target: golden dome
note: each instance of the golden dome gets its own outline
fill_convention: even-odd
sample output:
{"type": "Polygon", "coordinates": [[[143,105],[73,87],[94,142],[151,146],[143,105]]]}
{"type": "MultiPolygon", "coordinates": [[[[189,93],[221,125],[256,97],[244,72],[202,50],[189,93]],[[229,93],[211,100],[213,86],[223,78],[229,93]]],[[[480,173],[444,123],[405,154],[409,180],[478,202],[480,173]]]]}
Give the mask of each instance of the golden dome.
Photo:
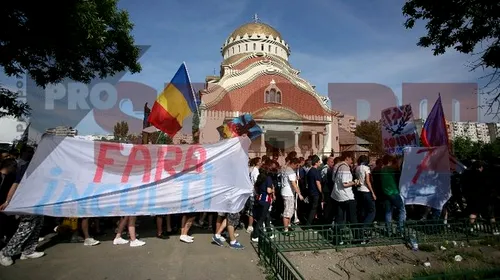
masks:
{"type": "Polygon", "coordinates": [[[239,35],[241,37],[243,37],[246,33],[250,36],[255,33],[256,34],[264,34],[268,36],[272,35],[274,38],[278,37],[282,40],[281,34],[275,29],[269,25],[264,23],[258,22],[251,22],[253,23],[248,23],[243,25],[239,27],[233,32],[231,34],[228,38],[235,38],[239,35]]]}

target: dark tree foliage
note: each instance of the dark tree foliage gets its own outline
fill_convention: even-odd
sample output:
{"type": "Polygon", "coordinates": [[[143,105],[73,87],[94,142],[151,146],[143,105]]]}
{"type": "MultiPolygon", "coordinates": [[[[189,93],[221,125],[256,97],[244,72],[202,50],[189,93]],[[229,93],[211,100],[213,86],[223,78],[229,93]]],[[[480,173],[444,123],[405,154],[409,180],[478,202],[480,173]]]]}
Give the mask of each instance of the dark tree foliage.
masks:
{"type": "Polygon", "coordinates": [[[480,68],[488,72],[485,76],[489,81],[485,87],[487,94],[491,97],[489,101],[489,110],[496,103],[500,102],[500,94],[499,90],[500,74],[498,70],[500,66],[500,1],[490,0],[441,0],[437,1],[425,0],[408,0],[403,7],[403,13],[406,17],[405,27],[409,29],[413,28],[418,20],[426,21],[427,34],[419,39],[417,45],[423,47],[431,47],[435,55],[444,54],[450,47],[459,52],[467,54],[475,54],[479,57],[471,66],[473,71],[480,68]]]}
{"type": "Polygon", "coordinates": [[[10,116],[18,118],[29,114],[30,108],[27,104],[18,101],[18,94],[11,91],[5,88],[0,88],[0,118],[7,116],[10,116]]]}
{"type": "Polygon", "coordinates": [[[113,131],[114,139],[118,141],[126,141],[128,136],[129,128],[128,123],[124,121],[120,121],[115,124],[113,131]]]}
{"type": "Polygon", "coordinates": [[[377,121],[362,121],[359,125],[358,124],[354,133],[356,136],[366,140],[371,143],[370,147],[370,151],[375,154],[380,154],[378,155],[384,154],[382,139],[381,124],[377,121]]]}
{"type": "Polygon", "coordinates": [[[192,129],[193,142],[194,144],[198,144],[199,143],[200,129],[200,117],[199,112],[194,112],[193,116],[192,129]]]}
{"type": "Polygon", "coordinates": [[[87,83],[97,77],[104,78],[123,71],[138,72],[142,69],[138,63],[139,53],[139,48],[135,46],[131,31],[134,25],[130,22],[127,11],[117,9],[117,0],[78,0],[56,1],[32,1],[21,0],[2,2],[0,14],[0,64],[8,76],[20,76],[24,74],[28,75],[40,86],[59,82],[66,78],[79,82],[87,83]]]}
{"type": "Polygon", "coordinates": [[[467,138],[459,137],[452,141],[453,152],[458,159],[464,161],[477,160],[494,161],[500,157],[500,139],[497,139],[490,143],[474,142],[467,138]]]}

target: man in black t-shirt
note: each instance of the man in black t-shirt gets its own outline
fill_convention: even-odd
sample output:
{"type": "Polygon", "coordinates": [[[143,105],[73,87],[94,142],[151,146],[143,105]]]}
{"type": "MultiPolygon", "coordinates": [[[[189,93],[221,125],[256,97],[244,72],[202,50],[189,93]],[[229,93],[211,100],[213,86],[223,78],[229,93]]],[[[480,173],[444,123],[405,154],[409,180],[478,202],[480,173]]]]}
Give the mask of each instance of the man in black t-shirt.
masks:
{"type": "Polygon", "coordinates": [[[319,207],[320,207],[321,195],[322,195],[321,174],[318,168],[320,164],[320,160],[318,156],[312,156],[311,163],[312,166],[306,174],[306,178],[309,194],[308,198],[310,206],[309,212],[307,220],[307,225],[310,226],[313,222],[319,207]]]}

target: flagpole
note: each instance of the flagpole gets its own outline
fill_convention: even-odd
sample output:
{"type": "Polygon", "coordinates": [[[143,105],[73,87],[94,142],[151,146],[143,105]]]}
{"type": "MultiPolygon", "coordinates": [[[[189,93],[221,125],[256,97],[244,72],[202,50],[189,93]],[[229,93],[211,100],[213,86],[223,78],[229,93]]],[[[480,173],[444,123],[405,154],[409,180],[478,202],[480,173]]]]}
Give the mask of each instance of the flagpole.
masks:
{"type": "Polygon", "coordinates": [[[190,85],[191,91],[195,102],[196,110],[199,117],[199,108],[195,92],[194,91],[191,81],[191,80],[187,66],[184,60],[183,63],[183,64],[186,70],[186,71],[190,85]]]}

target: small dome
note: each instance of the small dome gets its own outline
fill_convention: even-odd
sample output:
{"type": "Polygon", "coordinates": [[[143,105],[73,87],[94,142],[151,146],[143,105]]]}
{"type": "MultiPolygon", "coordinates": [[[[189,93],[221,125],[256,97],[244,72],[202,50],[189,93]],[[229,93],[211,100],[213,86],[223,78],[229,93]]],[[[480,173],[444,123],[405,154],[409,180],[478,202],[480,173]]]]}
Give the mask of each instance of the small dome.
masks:
{"type": "Polygon", "coordinates": [[[271,34],[274,38],[278,37],[282,40],[281,34],[275,29],[269,25],[264,23],[256,22],[251,22],[253,23],[248,23],[243,25],[239,27],[233,32],[231,34],[228,38],[235,38],[238,36],[243,37],[246,33],[250,36],[255,33],[256,34],[264,34],[269,37],[271,34]]]}

